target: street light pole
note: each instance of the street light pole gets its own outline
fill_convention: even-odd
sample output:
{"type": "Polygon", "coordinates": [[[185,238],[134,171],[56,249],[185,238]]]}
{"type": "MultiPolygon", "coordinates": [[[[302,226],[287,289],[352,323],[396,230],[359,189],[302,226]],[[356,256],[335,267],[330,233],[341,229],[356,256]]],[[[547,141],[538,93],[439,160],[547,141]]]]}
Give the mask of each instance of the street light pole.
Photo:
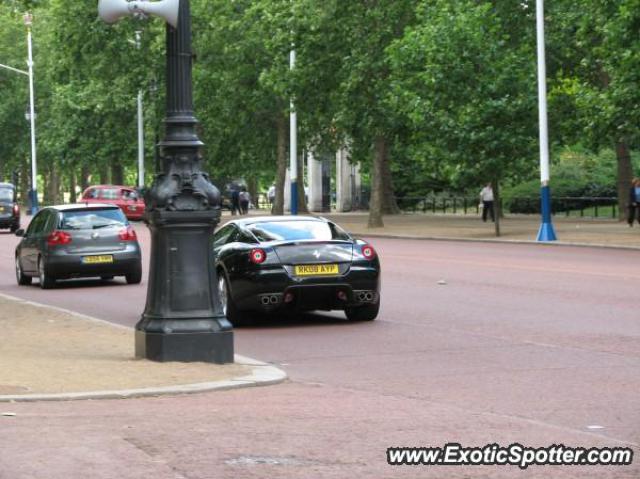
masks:
{"type": "Polygon", "coordinates": [[[547,111],[546,69],[545,46],[544,23],[544,0],[537,0],[536,8],[537,40],[538,82],[539,116],[540,166],[541,188],[541,199],[542,221],[537,237],[537,241],[554,241],[557,239],[552,222],[551,215],[551,196],[549,184],[549,157],[548,134],[547,111]]]}
{"type": "MultiPolygon", "coordinates": [[[[291,196],[290,209],[292,215],[298,215],[298,195],[297,191],[298,187],[297,180],[298,175],[297,160],[297,118],[293,96],[292,95],[290,102],[290,168],[291,196]]],[[[290,50],[290,71],[293,71],[295,67],[296,57],[295,49],[290,50]]]]}
{"type": "MultiPolygon", "coordinates": [[[[141,188],[144,186],[144,129],[143,106],[143,92],[141,88],[138,92],[137,100],[138,144],[138,187],[141,188]]],[[[141,46],[141,33],[139,30],[135,32],[136,40],[135,40],[137,49],[139,50],[141,46]]]]}
{"type": "Polygon", "coordinates": [[[30,97],[30,121],[31,131],[32,179],[32,189],[30,193],[31,197],[31,214],[34,215],[38,210],[37,175],[36,141],[35,118],[34,91],[33,59],[32,50],[32,36],[31,32],[32,16],[29,12],[24,15],[24,22],[27,28],[28,60],[29,89],[30,97]]]}
{"type": "Polygon", "coordinates": [[[158,361],[199,361],[221,363],[233,362],[233,331],[220,306],[218,288],[218,276],[212,257],[213,230],[220,220],[220,193],[201,169],[203,144],[197,136],[192,95],[192,65],[190,0],[180,0],[177,28],[167,25],[166,30],[167,56],[166,76],[167,90],[167,107],[164,138],[160,143],[163,167],[145,196],[146,208],[145,218],[151,231],[151,248],[149,280],[145,310],[136,326],[135,356],[158,361]]]}

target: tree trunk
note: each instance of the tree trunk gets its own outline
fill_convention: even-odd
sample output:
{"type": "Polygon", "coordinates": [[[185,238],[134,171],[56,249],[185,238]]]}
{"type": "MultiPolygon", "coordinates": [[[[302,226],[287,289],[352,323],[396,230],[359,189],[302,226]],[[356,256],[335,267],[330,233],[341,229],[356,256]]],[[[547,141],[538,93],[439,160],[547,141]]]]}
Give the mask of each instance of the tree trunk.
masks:
{"type": "Polygon", "coordinates": [[[120,185],[124,185],[124,170],[122,164],[118,163],[114,163],[111,167],[111,172],[112,172],[111,176],[113,183],[113,184],[120,185]]]}
{"type": "Polygon", "coordinates": [[[49,169],[44,176],[43,179],[42,205],[38,205],[40,206],[47,205],[53,204],[51,202],[50,187],[51,179],[52,175],[49,169]]]}
{"type": "Polygon", "coordinates": [[[384,172],[384,164],[387,152],[387,147],[385,138],[378,136],[375,141],[373,164],[371,179],[371,195],[369,209],[368,227],[373,228],[384,227],[383,218],[384,172]]]}
{"type": "Polygon", "coordinates": [[[81,168],[80,185],[83,192],[90,186],[89,183],[89,179],[90,173],[88,165],[84,164],[82,164],[81,168]]]}
{"type": "Polygon", "coordinates": [[[502,215],[501,201],[500,197],[499,180],[495,178],[492,182],[492,188],[494,196],[494,200],[493,204],[495,223],[494,221],[495,231],[495,237],[501,237],[500,222],[502,215]]]}
{"type": "Polygon", "coordinates": [[[60,178],[58,173],[58,169],[55,162],[51,164],[50,172],[50,176],[48,184],[48,188],[49,204],[58,204],[61,202],[59,197],[60,195],[60,178]]]}
{"type": "Polygon", "coordinates": [[[287,156],[286,151],[287,131],[285,119],[282,115],[279,115],[276,123],[277,129],[277,165],[276,188],[276,194],[272,214],[277,215],[284,215],[284,194],[287,156]]]}
{"type": "Polygon", "coordinates": [[[384,214],[399,214],[400,210],[396,202],[389,159],[385,146],[385,155],[383,161],[382,168],[383,182],[382,209],[384,214]]]}
{"type": "Polygon", "coordinates": [[[20,200],[21,204],[26,208],[29,203],[29,196],[28,194],[30,182],[30,165],[25,162],[21,165],[20,180],[20,194],[21,192],[20,200]]]}
{"type": "Polygon", "coordinates": [[[59,182],[56,165],[52,163],[47,170],[47,173],[44,177],[43,205],[51,205],[58,204],[58,198],[59,182]]]}
{"type": "Polygon", "coordinates": [[[107,165],[101,165],[99,169],[99,171],[100,183],[104,185],[112,183],[111,182],[109,169],[107,165]]]}
{"type": "Polygon", "coordinates": [[[77,201],[77,195],[76,191],[77,185],[77,179],[76,170],[73,166],[70,171],[69,180],[69,189],[70,193],[69,200],[70,203],[76,203],[77,201]]]}
{"type": "Polygon", "coordinates": [[[247,178],[247,188],[250,195],[255,208],[259,208],[259,195],[257,183],[257,179],[254,175],[247,178]]]}
{"type": "Polygon", "coordinates": [[[298,154],[297,161],[297,169],[298,173],[297,182],[297,199],[298,211],[299,213],[308,214],[309,212],[306,199],[304,178],[302,165],[303,163],[303,156],[298,154]]]}
{"type": "Polygon", "coordinates": [[[631,187],[631,182],[633,175],[631,160],[629,150],[627,143],[623,141],[616,142],[617,170],[617,182],[618,204],[618,217],[619,221],[625,221],[627,217],[628,211],[629,192],[631,187]]]}

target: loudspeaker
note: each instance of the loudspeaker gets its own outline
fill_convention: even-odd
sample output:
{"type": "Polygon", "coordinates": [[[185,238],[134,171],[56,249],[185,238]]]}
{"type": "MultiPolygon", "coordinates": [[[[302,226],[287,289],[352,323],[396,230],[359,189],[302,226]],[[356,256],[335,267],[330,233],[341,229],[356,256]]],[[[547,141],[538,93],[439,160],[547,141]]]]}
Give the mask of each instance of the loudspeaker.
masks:
{"type": "Polygon", "coordinates": [[[179,11],[180,0],[161,0],[159,1],[151,2],[147,1],[137,2],[131,2],[139,5],[139,8],[143,13],[160,17],[175,28],[177,28],[179,11]]]}
{"type": "Polygon", "coordinates": [[[130,15],[128,0],[99,0],[98,11],[100,17],[107,23],[114,23],[122,17],[130,15]]]}
{"type": "Polygon", "coordinates": [[[100,17],[107,23],[114,23],[123,17],[140,13],[147,15],[154,15],[162,18],[175,28],[177,28],[180,0],[162,0],[153,2],[144,0],[135,0],[131,1],[123,0],[99,0],[98,11],[100,17]]]}

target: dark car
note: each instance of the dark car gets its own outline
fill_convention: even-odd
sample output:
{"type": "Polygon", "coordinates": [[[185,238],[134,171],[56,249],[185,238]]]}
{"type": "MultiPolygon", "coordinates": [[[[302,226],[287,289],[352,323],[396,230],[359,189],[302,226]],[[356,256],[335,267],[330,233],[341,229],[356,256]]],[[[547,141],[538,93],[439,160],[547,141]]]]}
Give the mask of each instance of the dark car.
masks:
{"type": "Polygon", "coordinates": [[[8,228],[13,232],[17,231],[20,226],[20,211],[19,206],[16,200],[16,190],[14,185],[10,183],[0,183],[0,228],[8,228]]]}
{"type": "Polygon", "coordinates": [[[121,210],[117,206],[105,204],[72,204],[74,205],[53,206],[44,208],[35,215],[26,231],[19,229],[15,235],[23,237],[16,249],[15,258],[16,278],[19,285],[30,285],[33,277],[38,277],[41,287],[45,289],[54,287],[57,280],[81,277],[100,277],[104,279],[111,279],[115,276],[125,276],[127,283],[132,284],[140,283],[142,275],[141,262],[141,252],[136,234],[121,210]]]}
{"type": "Polygon", "coordinates": [[[236,325],[246,318],[248,312],[331,310],[344,310],[349,320],[372,320],[376,318],[380,305],[380,263],[374,248],[364,241],[352,237],[337,225],[323,218],[290,216],[240,219],[226,223],[214,236],[214,259],[218,275],[218,289],[222,308],[229,320],[236,325]]]}

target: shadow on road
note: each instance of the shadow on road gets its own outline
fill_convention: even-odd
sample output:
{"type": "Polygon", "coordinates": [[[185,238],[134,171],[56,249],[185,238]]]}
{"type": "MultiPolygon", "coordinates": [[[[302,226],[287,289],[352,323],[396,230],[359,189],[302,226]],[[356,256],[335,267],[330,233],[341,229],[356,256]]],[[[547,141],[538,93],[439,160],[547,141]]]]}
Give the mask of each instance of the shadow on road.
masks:
{"type": "MultiPolygon", "coordinates": [[[[123,278],[116,278],[109,280],[104,280],[97,278],[83,278],[81,279],[58,280],[52,290],[60,290],[86,288],[97,288],[120,287],[129,286],[123,278]]],[[[33,287],[39,288],[38,278],[34,278],[32,286],[33,287]]]]}
{"type": "Polygon", "coordinates": [[[332,313],[316,311],[316,312],[281,314],[275,313],[267,315],[265,314],[252,314],[250,318],[243,324],[238,326],[234,326],[234,329],[246,329],[250,328],[259,329],[272,329],[296,327],[338,326],[347,326],[354,323],[347,321],[343,314],[338,311],[332,313]]]}

